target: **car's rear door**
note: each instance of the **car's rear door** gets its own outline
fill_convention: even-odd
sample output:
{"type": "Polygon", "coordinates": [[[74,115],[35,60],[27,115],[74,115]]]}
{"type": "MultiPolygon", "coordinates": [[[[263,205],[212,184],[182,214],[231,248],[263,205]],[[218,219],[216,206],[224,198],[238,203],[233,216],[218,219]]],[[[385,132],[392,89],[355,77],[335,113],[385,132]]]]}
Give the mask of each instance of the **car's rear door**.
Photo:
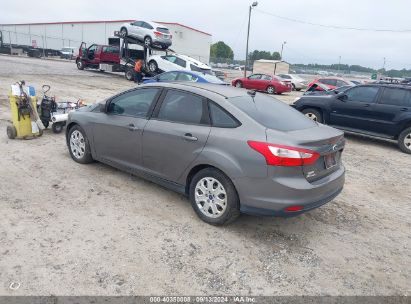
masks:
{"type": "Polygon", "coordinates": [[[143,88],[126,92],[113,98],[109,103],[105,112],[98,113],[101,116],[96,119],[92,127],[93,131],[93,140],[95,152],[99,159],[105,162],[125,168],[130,169],[140,168],[142,160],[141,156],[142,150],[142,138],[143,130],[148,121],[148,117],[156,100],[160,94],[161,89],[157,88],[143,88]]]}
{"type": "Polygon", "coordinates": [[[330,104],[330,120],[329,124],[353,129],[370,131],[373,123],[372,106],[375,104],[379,88],[374,86],[358,86],[347,90],[344,94],[334,98],[333,99],[330,104]]]}
{"type": "Polygon", "coordinates": [[[170,181],[177,181],[179,177],[185,170],[197,157],[201,152],[207,141],[211,128],[210,129],[208,110],[206,100],[201,96],[184,91],[172,89],[168,89],[163,95],[162,99],[158,103],[152,117],[147,124],[144,130],[143,137],[143,167],[150,173],[170,181]]]}
{"type": "Polygon", "coordinates": [[[383,134],[389,136],[394,136],[399,134],[402,118],[411,112],[411,91],[410,89],[390,87],[381,88],[382,91],[377,102],[373,107],[372,113],[374,122],[371,126],[373,132],[383,134]]]}

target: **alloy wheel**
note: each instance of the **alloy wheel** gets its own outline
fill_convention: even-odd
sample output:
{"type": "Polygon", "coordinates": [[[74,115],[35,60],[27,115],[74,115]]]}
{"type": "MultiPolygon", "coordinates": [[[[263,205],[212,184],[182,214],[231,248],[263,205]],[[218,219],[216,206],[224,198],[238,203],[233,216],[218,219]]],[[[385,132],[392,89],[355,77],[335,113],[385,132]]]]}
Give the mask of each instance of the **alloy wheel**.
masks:
{"type": "Polygon", "coordinates": [[[221,216],[225,211],[227,207],[227,196],[226,191],[224,187],[221,182],[216,179],[212,177],[205,177],[198,181],[195,187],[195,201],[199,210],[206,216],[212,218],[217,218],[221,216]]]}
{"type": "Polygon", "coordinates": [[[407,149],[411,150],[411,133],[410,133],[405,136],[403,142],[404,140],[404,145],[407,149]]]}
{"type": "Polygon", "coordinates": [[[318,117],[313,113],[307,112],[309,113],[304,113],[306,114],[304,115],[312,120],[317,122],[318,121],[318,117]]]}
{"type": "Polygon", "coordinates": [[[83,135],[80,131],[76,130],[74,130],[71,135],[70,138],[70,148],[73,155],[76,159],[80,159],[84,156],[86,147],[85,142],[84,136],[83,135]]]}

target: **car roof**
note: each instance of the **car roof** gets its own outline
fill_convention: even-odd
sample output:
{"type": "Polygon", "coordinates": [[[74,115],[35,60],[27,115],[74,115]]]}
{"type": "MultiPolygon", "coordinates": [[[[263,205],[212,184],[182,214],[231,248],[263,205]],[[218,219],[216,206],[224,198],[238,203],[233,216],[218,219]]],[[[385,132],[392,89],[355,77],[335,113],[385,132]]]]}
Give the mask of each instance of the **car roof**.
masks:
{"type": "Polygon", "coordinates": [[[246,89],[235,88],[230,86],[223,86],[219,84],[203,83],[181,82],[170,82],[168,83],[151,83],[145,84],[141,86],[148,86],[146,87],[153,86],[157,87],[159,86],[167,88],[172,88],[186,90],[192,92],[206,95],[215,94],[225,98],[231,98],[236,97],[249,96],[246,89]]]}

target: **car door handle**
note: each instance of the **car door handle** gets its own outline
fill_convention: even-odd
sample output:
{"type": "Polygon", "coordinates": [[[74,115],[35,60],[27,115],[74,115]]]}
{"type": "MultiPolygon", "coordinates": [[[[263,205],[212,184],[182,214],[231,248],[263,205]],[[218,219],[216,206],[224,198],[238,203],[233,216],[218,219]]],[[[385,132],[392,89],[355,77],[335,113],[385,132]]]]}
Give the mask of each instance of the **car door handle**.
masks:
{"type": "Polygon", "coordinates": [[[401,108],[400,111],[404,111],[404,112],[409,110],[407,109],[409,108],[401,108]]]}
{"type": "Polygon", "coordinates": [[[370,104],[364,104],[364,107],[370,107],[370,104]]]}
{"type": "Polygon", "coordinates": [[[139,130],[138,126],[137,128],[133,123],[129,123],[127,127],[128,127],[129,131],[135,131],[139,130]]]}
{"type": "Polygon", "coordinates": [[[189,141],[196,141],[199,139],[196,137],[192,136],[192,134],[190,133],[186,133],[183,137],[184,140],[189,141]]]}

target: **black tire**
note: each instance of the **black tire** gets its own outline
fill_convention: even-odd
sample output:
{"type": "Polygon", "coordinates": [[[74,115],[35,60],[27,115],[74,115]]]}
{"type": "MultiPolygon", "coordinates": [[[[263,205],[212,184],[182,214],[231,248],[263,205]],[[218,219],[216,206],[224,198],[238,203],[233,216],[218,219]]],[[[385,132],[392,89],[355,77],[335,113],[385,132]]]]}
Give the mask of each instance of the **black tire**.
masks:
{"type": "Polygon", "coordinates": [[[303,89],[299,88],[297,89],[295,90],[299,92],[303,89]]]}
{"type": "Polygon", "coordinates": [[[214,225],[222,225],[227,224],[234,221],[240,214],[240,204],[237,192],[232,182],[225,174],[218,170],[213,168],[207,168],[202,170],[195,174],[191,181],[189,191],[189,197],[193,208],[196,213],[199,217],[201,219],[207,223],[214,225]],[[224,187],[226,194],[226,208],[222,214],[217,217],[213,218],[208,216],[202,212],[196,202],[195,198],[196,186],[198,182],[202,179],[208,177],[213,178],[219,182],[224,187]]]}
{"type": "Polygon", "coordinates": [[[12,125],[8,125],[7,128],[7,135],[9,139],[15,139],[17,136],[17,132],[16,128],[12,125]]]}
{"type": "Polygon", "coordinates": [[[240,88],[244,87],[243,86],[242,82],[241,81],[237,81],[236,83],[235,81],[235,87],[240,88]]]}
{"type": "Polygon", "coordinates": [[[307,108],[302,111],[303,114],[309,118],[319,123],[323,123],[323,118],[322,114],[319,110],[311,108],[307,108]]]}
{"type": "Polygon", "coordinates": [[[144,44],[147,46],[152,46],[152,38],[150,36],[146,36],[144,39],[144,44]]]}
{"type": "Polygon", "coordinates": [[[58,123],[53,123],[52,125],[52,129],[53,133],[58,134],[62,132],[64,128],[64,124],[62,123],[60,123],[56,122],[58,123]]]}
{"type": "Polygon", "coordinates": [[[125,73],[125,77],[127,80],[132,81],[134,80],[134,72],[132,68],[128,68],[125,73]]]}
{"type": "Polygon", "coordinates": [[[120,31],[121,35],[121,36],[125,37],[128,36],[128,32],[127,28],[123,27],[123,29],[122,27],[120,31]]]}
{"type": "Polygon", "coordinates": [[[401,132],[398,139],[398,145],[402,152],[409,154],[411,154],[411,127],[409,127],[401,132]]]}
{"type": "Polygon", "coordinates": [[[153,73],[156,73],[158,70],[158,65],[156,61],[155,60],[151,60],[148,65],[148,70],[153,73]]]}
{"type": "Polygon", "coordinates": [[[78,69],[80,70],[84,70],[85,66],[84,62],[81,60],[77,60],[76,64],[78,69]]]}
{"type": "Polygon", "coordinates": [[[292,91],[296,91],[297,90],[294,83],[293,85],[292,83],[292,91]]]}
{"type": "Polygon", "coordinates": [[[85,133],[83,129],[78,125],[75,125],[69,130],[68,135],[68,146],[70,155],[74,161],[75,161],[82,164],[87,164],[93,162],[93,159],[91,153],[89,142],[85,133]],[[84,153],[82,157],[78,157],[74,155],[70,141],[72,136],[75,131],[78,131],[83,137],[85,146],[84,153]]]}
{"type": "Polygon", "coordinates": [[[46,130],[48,128],[49,124],[49,120],[46,120],[42,121],[43,125],[45,128],[46,130]]]}

